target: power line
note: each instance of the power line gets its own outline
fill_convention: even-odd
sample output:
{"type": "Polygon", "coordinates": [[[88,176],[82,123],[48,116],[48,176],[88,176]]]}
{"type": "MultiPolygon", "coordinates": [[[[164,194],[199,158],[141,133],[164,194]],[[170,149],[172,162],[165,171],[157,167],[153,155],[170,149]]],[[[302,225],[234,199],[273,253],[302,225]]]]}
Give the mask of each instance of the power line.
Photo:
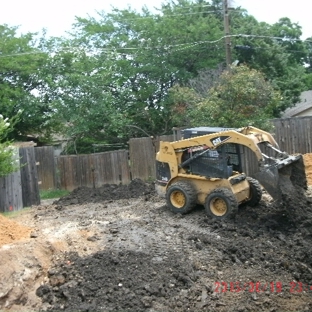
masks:
{"type": "MultiPolygon", "coordinates": [[[[248,51],[257,50],[270,50],[267,48],[265,48],[257,46],[246,46],[236,45],[235,44],[234,49],[244,50],[246,51],[250,50],[248,51]]],[[[287,50],[287,52],[296,53],[304,53],[304,51],[296,50],[287,50]]]]}
{"type": "Polygon", "coordinates": [[[206,14],[214,14],[217,12],[221,12],[222,10],[211,10],[207,11],[191,12],[187,13],[169,14],[168,15],[166,14],[161,15],[161,14],[150,16],[143,16],[132,18],[117,18],[111,21],[114,22],[121,22],[125,23],[126,22],[139,20],[146,19],[156,19],[159,17],[165,18],[179,16],[195,15],[206,14]]]}
{"type": "Polygon", "coordinates": [[[252,38],[272,39],[280,40],[285,42],[289,42],[298,41],[312,43],[312,41],[310,40],[306,40],[290,38],[280,37],[274,36],[256,35],[241,34],[238,34],[234,35],[229,35],[232,37],[252,38]]]}
{"type": "Polygon", "coordinates": [[[98,48],[84,49],[80,47],[74,47],[64,48],[57,50],[49,52],[39,51],[35,51],[16,53],[1,55],[0,53],[0,58],[19,56],[27,55],[44,54],[64,52],[72,52],[83,51],[88,53],[103,52],[114,52],[122,55],[118,50],[131,51],[145,50],[160,49],[169,50],[173,48],[179,48],[183,49],[190,48],[197,45],[206,44],[214,44],[219,42],[223,40],[228,37],[245,38],[257,38],[266,39],[279,40],[285,42],[293,42],[312,43],[312,40],[307,40],[303,41],[300,39],[287,38],[283,37],[267,36],[261,35],[239,34],[234,34],[232,35],[226,35],[219,38],[215,40],[206,40],[194,42],[168,45],[151,46],[131,47],[120,47],[102,48],[98,48]]]}
{"type": "MultiPolygon", "coordinates": [[[[202,13],[209,14],[215,14],[218,12],[223,12],[223,9],[216,9],[212,10],[202,11],[185,13],[171,14],[164,14],[162,11],[161,13],[149,16],[139,16],[132,18],[125,18],[123,17],[112,20],[116,22],[120,21],[125,22],[138,20],[147,19],[154,19],[159,17],[159,16],[163,17],[167,17],[182,16],[189,15],[204,14],[202,13]]],[[[193,6],[181,8],[183,9],[187,9],[200,8],[211,7],[211,5],[201,5],[197,6],[193,6]]],[[[231,9],[231,14],[245,11],[245,9],[234,8],[236,9],[232,10],[231,9]]],[[[111,14],[107,14],[108,16],[111,14]]]]}

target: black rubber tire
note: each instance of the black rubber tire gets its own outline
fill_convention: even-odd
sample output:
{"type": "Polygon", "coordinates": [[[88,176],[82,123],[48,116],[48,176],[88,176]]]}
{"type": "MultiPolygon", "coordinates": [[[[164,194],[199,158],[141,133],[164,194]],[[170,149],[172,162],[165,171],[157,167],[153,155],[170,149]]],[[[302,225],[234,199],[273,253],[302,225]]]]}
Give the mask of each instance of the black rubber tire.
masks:
{"type": "Polygon", "coordinates": [[[225,219],[229,219],[233,218],[236,214],[238,210],[238,204],[236,199],[232,191],[226,188],[219,188],[211,192],[207,197],[205,201],[205,211],[208,216],[218,220],[225,219]]]}
{"type": "Polygon", "coordinates": [[[245,204],[252,207],[257,206],[260,201],[262,197],[262,189],[260,183],[256,179],[249,177],[246,178],[249,183],[250,187],[250,191],[251,195],[250,198],[245,204]]]}
{"type": "Polygon", "coordinates": [[[195,189],[190,182],[179,181],[173,184],[167,189],[166,196],[166,201],[167,205],[172,212],[184,214],[189,212],[196,206],[197,200],[197,195],[195,189]]]}

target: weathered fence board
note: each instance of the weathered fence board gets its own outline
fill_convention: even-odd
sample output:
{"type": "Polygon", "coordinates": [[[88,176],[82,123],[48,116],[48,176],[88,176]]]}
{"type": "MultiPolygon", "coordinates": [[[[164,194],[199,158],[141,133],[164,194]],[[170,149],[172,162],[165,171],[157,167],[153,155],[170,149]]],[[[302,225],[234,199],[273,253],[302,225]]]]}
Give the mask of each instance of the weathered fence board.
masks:
{"type": "Polygon", "coordinates": [[[43,147],[35,147],[35,156],[36,162],[40,164],[37,166],[38,178],[40,182],[39,187],[39,189],[46,190],[51,189],[55,189],[57,184],[56,181],[56,170],[55,163],[54,150],[53,146],[45,146],[43,147]]]}
{"type": "Polygon", "coordinates": [[[139,178],[145,180],[151,179],[155,179],[156,174],[155,159],[155,155],[156,151],[151,138],[147,137],[143,138],[130,139],[129,146],[130,163],[132,179],[139,178]]]}
{"type": "MultiPolygon", "coordinates": [[[[41,189],[45,189],[52,188],[52,186],[72,190],[77,187],[81,186],[98,187],[106,183],[121,183],[126,184],[130,182],[130,178],[139,178],[143,180],[151,180],[155,179],[155,154],[159,148],[159,141],[172,141],[181,137],[180,133],[176,131],[175,135],[167,135],[152,139],[151,137],[130,139],[129,144],[129,151],[117,151],[85,155],[67,155],[56,157],[57,164],[53,173],[54,159],[52,149],[35,148],[35,150],[47,154],[35,157],[41,163],[38,169],[41,182],[41,189]]],[[[273,134],[281,149],[291,154],[296,153],[312,153],[312,117],[295,117],[297,118],[276,119],[272,120],[274,127],[273,134]]],[[[243,146],[241,155],[243,163],[243,169],[249,176],[258,171],[258,165],[254,152],[243,146]]]]}
{"type": "MultiPolygon", "coordinates": [[[[145,180],[155,180],[155,154],[159,148],[159,140],[170,141],[180,139],[178,131],[174,135],[167,135],[155,139],[147,138],[131,139],[129,143],[129,152],[124,150],[86,155],[73,156],[73,155],[54,157],[53,147],[24,147],[19,150],[22,166],[21,170],[0,180],[0,211],[18,210],[27,206],[35,205],[40,203],[39,188],[43,190],[57,188],[72,190],[80,186],[98,187],[107,183],[129,183],[131,179],[138,178],[145,180]],[[36,167],[36,161],[40,163],[36,167]],[[40,179],[41,185],[37,185],[40,179]]],[[[271,120],[274,126],[273,134],[281,149],[289,154],[298,153],[312,153],[312,116],[278,119],[271,120]]],[[[244,147],[242,151],[243,169],[250,176],[259,169],[253,152],[244,147]]]]}
{"type": "Polygon", "coordinates": [[[312,152],[312,133],[311,135],[312,127],[312,116],[306,116],[304,117],[287,118],[279,119],[273,119],[272,122],[274,126],[274,131],[273,129],[274,136],[279,145],[281,150],[286,152],[290,154],[299,153],[303,154],[312,152]]]}
{"type": "MultiPolygon", "coordinates": [[[[21,183],[21,174],[19,170],[5,177],[0,178],[0,212],[17,211],[23,208],[22,190],[21,183]]],[[[19,156],[18,149],[16,149],[16,153],[13,161],[19,161],[19,156]]]]}
{"type": "Polygon", "coordinates": [[[40,199],[38,181],[37,167],[36,163],[34,147],[24,147],[19,149],[20,160],[21,166],[20,173],[21,171],[21,177],[22,193],[23,203],[24,207],[35,205],[40,205],[40,199]]]}
{"type": "Polygon", "coordinates": [[[122,183],[127,185],[130,181],[130,172],[128,160],[128,151],[122,150],[116,150],[118,151],[100,153],[85,155],[69,155],[57,157],[57,166],[59,174],[59,178],[60,188],[71,191],[78,187],[84,186],[89,187],[99,187],[105,184],[117,184],[122,183]]]}

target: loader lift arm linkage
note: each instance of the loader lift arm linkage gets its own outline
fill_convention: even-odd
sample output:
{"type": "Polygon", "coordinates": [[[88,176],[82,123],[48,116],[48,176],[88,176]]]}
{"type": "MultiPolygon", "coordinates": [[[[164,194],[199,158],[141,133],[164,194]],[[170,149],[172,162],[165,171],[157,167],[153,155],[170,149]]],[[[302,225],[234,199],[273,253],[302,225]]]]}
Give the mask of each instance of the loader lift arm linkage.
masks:
{"type": "MultiPolygon", "coordinates": [[[[231,143],[237,144],[245,146],[254,153],[258,161],[259,171],[253,175],[268,192],[273,198],[278,200],[281,198],[280,179],[289,179],[289,177],[283,177],[278,170],[302,159],[302,155],[288,155],[287,153],[280,151],[278,144],[270,133],[254,127],[249,126],[243,128],[232,130],[228,130],[197,136],[173,142],[160,142],[159,154],[163,154],[168,162],[172,176],[176,176],[183,171],[184,167],[203,154],[208,150],[214,150],[226,144],[231,143]],[[204,151],[184,161],[182,161],[182,154],[185,149],[201,147],[204,151]],[[274,156],[268,156],[261,151],[259,144],[264,145],[273,152],[274,156]]],[[[300,171],[304,169],[298,167],[300,171]]]]}

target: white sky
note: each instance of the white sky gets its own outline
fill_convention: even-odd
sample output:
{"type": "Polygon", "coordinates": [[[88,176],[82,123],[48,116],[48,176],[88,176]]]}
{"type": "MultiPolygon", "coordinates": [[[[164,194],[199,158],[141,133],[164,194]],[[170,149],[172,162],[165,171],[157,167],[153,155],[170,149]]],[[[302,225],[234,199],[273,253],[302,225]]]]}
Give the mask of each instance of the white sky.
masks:
{"type": "MultiPolygon", "coordinates": [[[[21,32],[37,32],[44,28],[48,30],[48,35],[55,36],[61,36],[71,29],[71,25],[75,20],[75,16],[87,17],[87,15],[96,16],[96,11],[109,11],[112,5],[121,9],[126,8],[129,4],[134,8],[139,10],[145,3],[148,8],[159,7],[163,0],[64,0],[1,0],[0,17],[0,24],[7,24],[10,26],[20,26],[21,32]]],[[[281,17],[289,17],[292,22],[297,22],[302,26],[303,34],[303,39],[312,36],[311,22],[312,0],[298,0],[294,1],[288,0],[231,0],[235,6],[241,6],[244,8],[259,21],[264,21],[271,24],[277,21],[281,17]]]]}

